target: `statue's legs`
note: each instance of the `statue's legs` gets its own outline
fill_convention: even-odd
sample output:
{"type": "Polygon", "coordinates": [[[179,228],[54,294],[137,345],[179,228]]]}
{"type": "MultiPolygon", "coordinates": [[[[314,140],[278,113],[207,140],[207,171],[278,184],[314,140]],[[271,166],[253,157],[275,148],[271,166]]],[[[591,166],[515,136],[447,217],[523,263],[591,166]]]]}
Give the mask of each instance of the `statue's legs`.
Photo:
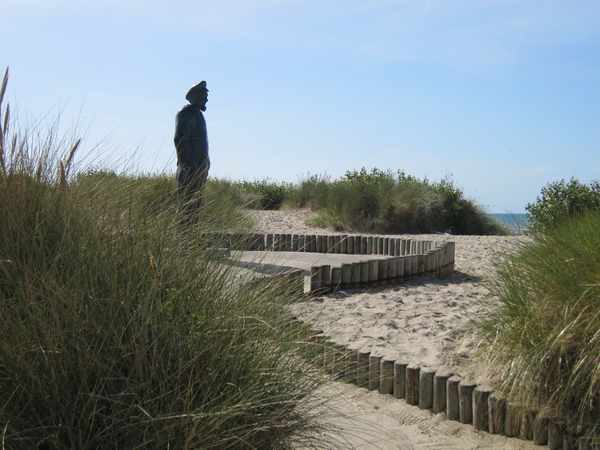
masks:
{"type": "Polygon", "coordinates": [[[197,222],[198,218],[198,212],[203,203],[203,195],[208,173],[208,167],[198,171],[186,170],[182,168],[178,168],[177,178],[179,195],[182,202],[182,210],[183,214],[182,221],[182,225],[190,225],[197,222]]]}

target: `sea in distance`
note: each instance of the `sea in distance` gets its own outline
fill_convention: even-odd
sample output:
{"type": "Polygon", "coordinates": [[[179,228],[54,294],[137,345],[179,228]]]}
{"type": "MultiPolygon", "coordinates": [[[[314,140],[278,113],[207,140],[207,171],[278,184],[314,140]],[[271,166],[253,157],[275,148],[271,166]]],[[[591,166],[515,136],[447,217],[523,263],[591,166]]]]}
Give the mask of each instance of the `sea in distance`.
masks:
{"type": "Polygon", "coordinates": [[[515,234],[523,234],[524,230],[528,228],[527,218],[527,214],[523,213],[522,214],[508,213],[493,213],[489,215],[500,223],[505,225],[509,227],[515,234]]]}

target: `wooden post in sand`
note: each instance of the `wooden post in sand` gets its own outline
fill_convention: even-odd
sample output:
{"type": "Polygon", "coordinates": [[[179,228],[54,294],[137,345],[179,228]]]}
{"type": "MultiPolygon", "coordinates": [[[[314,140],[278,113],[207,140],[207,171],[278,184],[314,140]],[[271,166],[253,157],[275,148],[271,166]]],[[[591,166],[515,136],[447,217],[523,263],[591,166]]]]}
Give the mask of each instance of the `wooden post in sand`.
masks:
{"type": "Polygon", "coordinates": [[[347,348],[345,355],[346,360],[345,371],[345,382],[356,384],[357,382],[357,361],[358,357],[357,350],[352,348],[347,348]]]}
{"type": "Polygon", "coordinates": [[[415,279],[418,277],[418,273],[419,255],[415,254],[411,256],[411,279],[415,279]]]}
{"type": "Polygon", "coordinates": [[[381,394],[393,394],[394,369],[394,361],[382,357],[380,365],[380,380],[379,389],[381,394]]]}
{"type": "Polygon", "coordinates": [[[322,287],[322,268],[319,266],[313,266],[310,270],[310,291],[313,292],[320,290],[322,287]]]}
{"type": "Polygon", "coordinates": [[[460,382],[459,389],[460,420],[460,422],[464,424],[468,424],[472,423],[473,419],[473,392],[476,386],[474,383],[468,382],[460,382]]]}
{"type": "Polygon", "coordinates": [[[548,448],[551,450],[558,450],[563,448],[563,424],[554,418],[549,420],[548,429],[548,448]]]}
{"type": "Polygon", "coordinates": [[[361,261],[360,264],[360,281],[361,287],[365,287],[368,285],[369,281],[369,262],[367,261],[361,261]]]}
{"type": "Polygon", "coordinates": [[[366,236],[361,236],[360,239],[361,242],[360,247],[360,254],[367,254],[367,249],[368,247],[367,242],[368,240],[366,236]]]}
{"type": "Polygon", "coordinates": [[[421,368],[419,376],[419,399],[418,404],[420,409],[429,409],[433,407],[434,379],[435,371],[431,370],[432,369],[421,368]]]}
{"type": "Polygon", "coordinates": [[[419,254],[417,258],[417,266],[418,264],[417,273],[418,277],[423,277],[425,274],[425,255],[423,254],[419,254]]]}
{"type": "Polygon", "coordinates": [[[398,260],[394,257],[387,259],[387,273],[386,277],[388,281],[390,284],[394,284],[396,281],[397,261],[398,260]]]}
{"type": "Polygon", "coordinates": [[[352,284],[352,265],[346,263],[342,265],[341,269],[342,273],[342,289],[348,289],[352,284]]]}
{"type": "Polygon", "coordinates": [[[404,282],[404,268],[405,258],[402,256],[398,256],[394,259],[396,259],[396,283],[400,283],[404,282]]]}
{"type": "Polygon", "coordinates": [[[460,406],[459,391],[460,379],[456,377],[451,377],[447,379],[446,392],[446,412],[448,419],[453,420],[460,421],[460,406]]]}
{"type": "Polygon", "coordinates": [[[316,235],[308,235],[310,236],[306,236],[306,251],[312,253],[316,252],[316,235]]]}
{"type": "Polygon", "coordinates": [[[335,252],[337,253],[343,254],[347,254],[348,235],[341,235],[339,244],[336,249],[340,250],[335,252]]]}
{"type": "Polygon", "coordinates": [[[540,446],[548,444],[548,426],[549,422],[548,418],[544,416],[540,416],[535,421],[533,427],[533,443],[540,446]]]}
{"type": "Polygon", "coordinates": [[[409,255],[404,257],[404,281],[408,281],[412,279],[412,256],[409,255]]]}
{"type": "Polygon", "coordinates": [[[328,291],[331,287],[331,266],[329,265],[323,265],[322,268],[322,288],[328,291]]]}
{"type": "Polygon", "coordinates": [[[366,254],[371,255],[373,254],[373,236],[367,236],[367,243],[366,254]]]}
{"type": "Polygon", "coordinates": [[[370,351],[365,351],[359,350],[357,354],[357,383],[358,387],[368,387],[369,379],[369,361],[370,351]]]}
{"type": "Polygon", "coordinates": [[[433,410],[434,414],[445,412],[446,408],[446,404],[447,398],[446,389],[447,381],[450,375],[445,373],[437,373],[434,375],[433,410]]]}
{"type": "Polygon", "coordinates": [[[331,288],[334,293],[342,288],[342,268],[340,267],[333,267],[331,270],[331,288]]]}
{"type": "Polygon", "coordinates": [[[491,390],[480,387],[476,387],[473,392],[473,426],[476,431],[487,431],[489,428],[489,412],[488,401],[491,390]]]}
{"type": "Polygon", "coordinates": [[[361,262],[356,262],[351,264],[351,286],[355,289],[359,287],[361,282],[361,262]]]}
{"type": "Polygon", "coordinates": [[[505,401],[500,394],[496,393],[492,393],[488,399],[489,428],[489,434],[501,434],[504,432],[505,420],[505,401]]]}
{"type": "Polygon", "coordinates": [[[407,364],[395,360],[394,365],[394,376],[393,393],[395,398],[400,399],[405,398],[406,394],[406,372],[407,364]]]}
{"type": "Polygon", "coordinates": [[[378,263],[379,261],[375,259],[368,261],[369,272],[368,279],[368,283],[369,287],[372,287],[377,285],[379,267],[378,263]]]}
{"type": "Polygon", "coordinates": [[[419,401],[419,379],[420,367],[417,365],[409,365],[406,370],[406,402],[411,405],[417,405],[419,401]]]}
{"type": "Polygon", "coordinates": [[[386,259],[383,259],[378,261],[378,283],[380,286],[388,284],[387,282],[387,278],[388,262],[386,259]]]}
{"type": "Polygon", "coordinates": [[[380,372],[381,358],[380,356],[370,355],[369,358],[369,377],[368,390],[375,390],[379,388],[380,380],[380,372]]]}
{"type": "Polygon", "coordinates": [[[508,403],[505,407],[505,428],[504,430],[507,437],[520,437],[520,407],[514,404],[508,403]]]}
{"type": "Polygon", "coordinates": [[[536,416],[536,412],[529,410],[523,410],[521,418],[521,424],[519,438],[523,440],[533,440],[533,424],[536,416]]]}
{"type": "Polygon", "coordinates": [[[355,254],[354,246],[355,240],[354,236],[347,236],[346,240],[347,242],[346,246],[347,254],[351,254],[349,255],[355,254]]]}

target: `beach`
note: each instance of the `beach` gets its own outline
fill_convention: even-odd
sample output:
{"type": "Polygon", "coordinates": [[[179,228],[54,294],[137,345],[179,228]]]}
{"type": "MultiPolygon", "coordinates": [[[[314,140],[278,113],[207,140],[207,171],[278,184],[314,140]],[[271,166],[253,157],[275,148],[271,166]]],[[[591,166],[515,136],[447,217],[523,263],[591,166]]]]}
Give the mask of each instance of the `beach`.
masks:
{"type": "MultiPolygon", "coordinates": [[[[337,343],[382,357],[452,374],[488,387],[494,386],[484,359],[476,356],[484,342],[471,330],[470,321],[485,310],[478,302],[489,294],[484,282],[485,278],[493,275],[492,259],[495,252],[509,250],[528,238],[524,236],[482,236],[416,235],[395,235],[418,240],[451,241],[456,243],[455,273],[442,280],[420,278],[395,286],[381,286],[367,291],[349,290],[318,297],[311,297],[290,307],[297,317],[319,329],[337,343]]],[[[384,449],[477,448],[534,448],[532,443],[475,431],[472,426],[445,419],[444,414],[436,414],[409,405],[404,401],[336,381],[317,394],[318,402],[322,401],[320,422],[326,429],[322,448],[380,448],[384,449]]],[[[333,230],[308,227],[305,222],[314,214],[307,210],[284,210],[280,211],[249,211],[256,223],[255,231],[267,233],[334,234],[333,230]]]]}

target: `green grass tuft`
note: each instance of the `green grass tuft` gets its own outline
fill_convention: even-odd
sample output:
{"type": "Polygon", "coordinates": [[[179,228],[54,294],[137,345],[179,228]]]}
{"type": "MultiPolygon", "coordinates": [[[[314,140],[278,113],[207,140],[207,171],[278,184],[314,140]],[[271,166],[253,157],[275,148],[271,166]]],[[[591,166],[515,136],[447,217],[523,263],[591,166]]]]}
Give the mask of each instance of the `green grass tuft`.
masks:
{"type": "Polygon", "coordinates": [[[545,233],[534,234],[531,241],[520,246],[518,251],[501,253],[496,260],[497,277],[491,279],[489,283],[493,296],[485,302],[486,314],[478,319],[477,325],[489,339],[488,353],[496,365],[503,368],[503,388],[512,400],[534,408],[541,412],[546,411],[567,420],[572,431],[586,432],[598,435],[600,430],[600,309],[600,213],[594,212],[547,228],[545,233]]]}

